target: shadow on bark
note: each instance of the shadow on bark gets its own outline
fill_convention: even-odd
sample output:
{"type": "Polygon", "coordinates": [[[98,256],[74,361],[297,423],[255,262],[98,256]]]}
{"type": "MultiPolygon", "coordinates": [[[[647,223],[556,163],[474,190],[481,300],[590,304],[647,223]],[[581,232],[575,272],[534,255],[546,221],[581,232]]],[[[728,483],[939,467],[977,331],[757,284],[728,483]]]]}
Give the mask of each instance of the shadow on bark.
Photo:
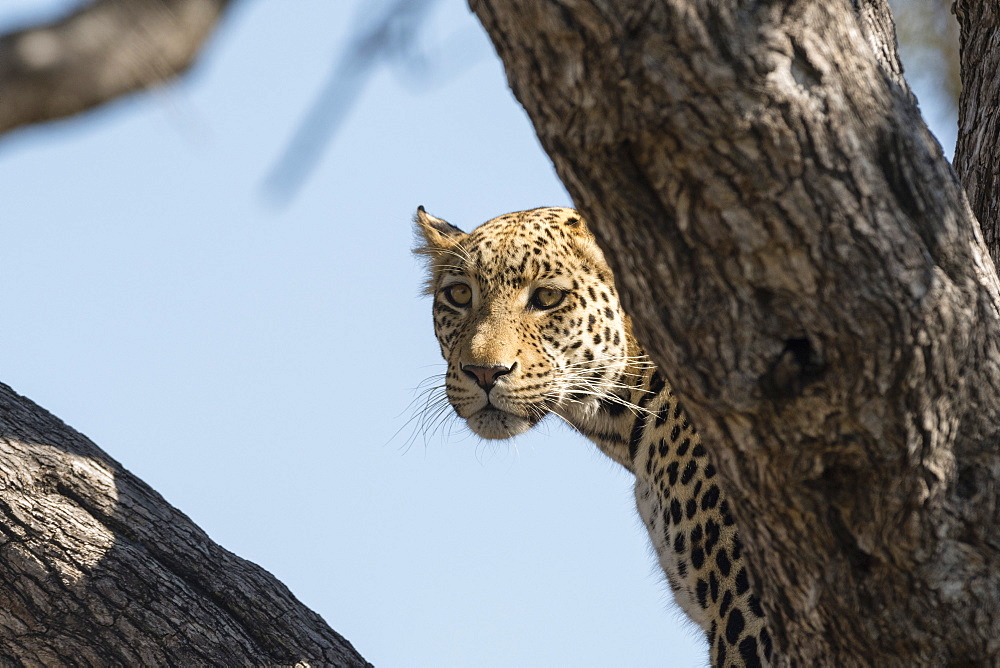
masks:
{"type": "Polygon", "coordinates": [[[269,573],[217,545],[185,516],[89,440],[37,405],[0,383],[0,661],[5,665],[296,665],[369,666],[356,650],[269,573]]]}

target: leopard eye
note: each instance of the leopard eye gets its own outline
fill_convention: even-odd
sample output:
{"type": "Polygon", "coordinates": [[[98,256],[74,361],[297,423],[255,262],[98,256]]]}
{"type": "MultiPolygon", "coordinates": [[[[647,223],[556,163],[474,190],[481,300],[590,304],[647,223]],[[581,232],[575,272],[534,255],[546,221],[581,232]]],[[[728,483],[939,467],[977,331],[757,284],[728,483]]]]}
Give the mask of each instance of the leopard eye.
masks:
{"type": "Polygon", "coordinates": [[[443,293],[449,303],[457,307],[465,307],[469,305],[472,299],[472,292],[470,286],[460,283],[455,283],[443,289],[443,293]]]}
{"type": "Polygon", "coordinates": [[[544,310],[554,308],[562,302],[565,296],[565,292],[559,289],[542,287],[536,290],[532,296],[530,302],[533,307],[544,310]]]}

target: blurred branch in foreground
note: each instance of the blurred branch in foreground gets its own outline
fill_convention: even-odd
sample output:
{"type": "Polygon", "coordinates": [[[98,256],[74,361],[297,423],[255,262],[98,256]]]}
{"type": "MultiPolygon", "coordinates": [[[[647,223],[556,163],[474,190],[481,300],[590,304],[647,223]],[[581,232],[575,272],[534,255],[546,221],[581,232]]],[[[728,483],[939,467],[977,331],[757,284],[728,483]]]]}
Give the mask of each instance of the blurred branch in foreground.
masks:
{"type": "Polygon", "coordinates": [[[312,169],[379,64],[393,60],[409,60],[413,55],[419,30],[435,0],[392,0],[377,6],[374,18],[362,19],[337,60],[324,86],[264,182],[264,190],[278,202],[287,202],[294,195],[312,169]]]}
{"type": "Polygon", "coordinates": [[[70,116],[100,105],[124,95],[171,79],[187,70],[197,58],[202,46],[232,0],[97,0],[78,9],[54,23],[29,27],[0,36],[0,135],[21,126],[70,116]]]}

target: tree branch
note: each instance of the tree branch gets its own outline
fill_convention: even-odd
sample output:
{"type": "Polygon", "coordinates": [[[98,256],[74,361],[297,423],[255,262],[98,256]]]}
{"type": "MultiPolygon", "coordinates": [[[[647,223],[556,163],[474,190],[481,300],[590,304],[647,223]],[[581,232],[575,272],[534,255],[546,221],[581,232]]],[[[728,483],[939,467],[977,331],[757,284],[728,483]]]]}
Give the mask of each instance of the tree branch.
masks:
{"type": "Polygon", "coordinates": [[[962,88],[960,99],[959,130],[954,163],[973,210],[978,219],[995,265],[1000,266],[1000,120],[996,111],[1000,108],[1000,11],[995,3],[972,0],[956,0],[955,10],[960,26],[960,61],[962,88]]]}
{"type": "Polygon", "coordinates": [[[539,2],[532,0],[475,0],[471,3],[505,64],[510,86],[529,114],[544,148],[605,251],[640,340],[668,377],[705,438],[729,495],[738,501],[737,521],[784,660],[802,665],[984,665],[1000,659],[1000,528],[995,521],[1000,463],[995,446],[1000,414],[998,284],[960,185],[913,103],[871,42],[889,45],[887,28],[871,31],[847,3],[727,3],[708,0],[539,2]]]}
{"type": "Polygon", "coordinates": [[[0,663],[7,665],[297,665],[368,666],[354,648],[267,572],[219,547],[186,517],[93,444],[41,408],[0,384],[0,663]]]}
{"type": "Polygon", "coordinates": [[[51,25],[27,28],[0,37],[0,135],[20,126],[73,115],[134,91],[144,89],[177,76],[190,67],[230,0],[96,0],[51,25]]]}
{"type": "Polygon", "coordinates": [[[876,61],[891,82],[899,87],[915,101],[903,74],[903,67],[899,56],[896,30],[888,0],[858,0],[855,4],[860,28],[871,47],[876,61]]]}

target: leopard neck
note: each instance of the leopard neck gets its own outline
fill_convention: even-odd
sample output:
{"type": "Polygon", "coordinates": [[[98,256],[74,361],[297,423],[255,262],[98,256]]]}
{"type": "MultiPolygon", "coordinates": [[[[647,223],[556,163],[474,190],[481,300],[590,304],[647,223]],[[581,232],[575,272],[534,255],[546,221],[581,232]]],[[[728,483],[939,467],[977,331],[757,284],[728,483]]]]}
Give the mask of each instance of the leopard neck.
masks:
{"type": "Polygon", "coordinates": [[[666,385],[645,352],[632,335],[630,326],[626,331],[626,354],[629,361],[615,381],[621,388],[599,400],[587,410],[580,410],[564,416],[571,425],[597,445],[604,453],[627,469],[632,471],[633,443],[650,413],[649,407],[656,402],[666,385]]]}

